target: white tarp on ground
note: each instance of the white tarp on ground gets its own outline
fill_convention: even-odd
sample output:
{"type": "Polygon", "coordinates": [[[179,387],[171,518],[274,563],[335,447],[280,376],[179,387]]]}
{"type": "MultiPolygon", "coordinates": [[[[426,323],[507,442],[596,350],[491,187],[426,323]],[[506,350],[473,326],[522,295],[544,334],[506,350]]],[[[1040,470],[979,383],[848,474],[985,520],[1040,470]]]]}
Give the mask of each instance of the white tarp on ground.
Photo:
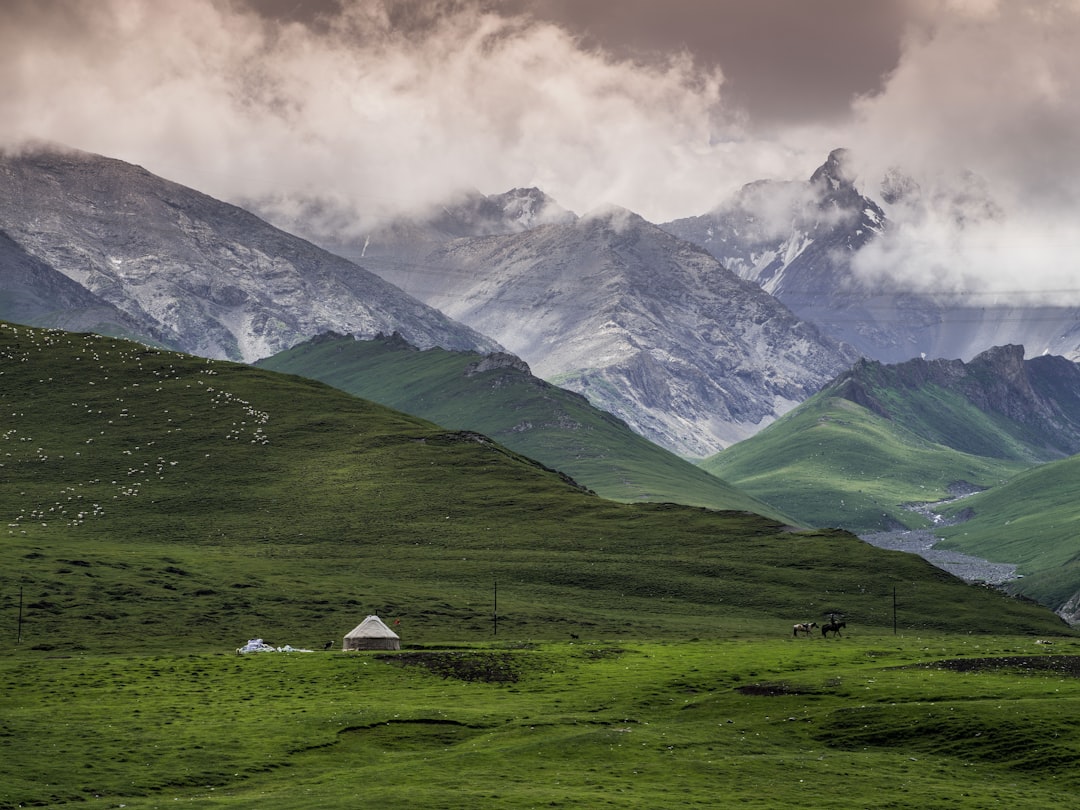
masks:
{"type": "Polygon", "coordinates": [[[261,639],[251,639],[243,646],[236,649],[237,654],[243,654],[263,652],[314,652],[308,649],[295,648],[289,645],[279,647],[275,647],[266,643],[261,639]]]}

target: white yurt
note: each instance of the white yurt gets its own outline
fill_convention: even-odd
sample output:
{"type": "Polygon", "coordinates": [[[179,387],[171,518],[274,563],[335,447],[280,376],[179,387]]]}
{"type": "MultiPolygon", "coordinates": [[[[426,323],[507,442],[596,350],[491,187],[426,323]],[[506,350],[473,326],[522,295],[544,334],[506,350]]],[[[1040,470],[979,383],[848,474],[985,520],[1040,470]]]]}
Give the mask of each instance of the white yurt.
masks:
{"type": "Polygon", "coordinates": [[[344,637],[342,651],[355,650],[400,650],[400,638],[378,616],[370,615],[344,637]]]}

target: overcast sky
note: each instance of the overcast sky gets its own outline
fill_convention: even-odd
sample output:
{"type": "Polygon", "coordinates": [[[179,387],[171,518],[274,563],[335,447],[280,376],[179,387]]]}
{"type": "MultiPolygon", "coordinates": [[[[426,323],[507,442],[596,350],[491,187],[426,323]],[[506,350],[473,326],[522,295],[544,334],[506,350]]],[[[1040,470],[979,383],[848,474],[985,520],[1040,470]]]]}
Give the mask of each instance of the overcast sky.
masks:
{"type": "Polygon", "coordinates": [[[156,173],[226,199],[324,197],[355,213],[361,224],[471,186],[489,194],[535,184],[578,214],[603,204],[621,204],[657,222],[706,212],[744,183],[763,178],[806,179],[835,146],[852,147],[862,191],[878,198],[880,177],[896,166],[917,179],[924,193],[920,203],[891,209],[896,233],[860,259],[866,272],[1005,290],[1077,288],[1080,244],[1080,0],[433,0],[0,0],[0,142],[42,138],[137,163],[156,173]]]}

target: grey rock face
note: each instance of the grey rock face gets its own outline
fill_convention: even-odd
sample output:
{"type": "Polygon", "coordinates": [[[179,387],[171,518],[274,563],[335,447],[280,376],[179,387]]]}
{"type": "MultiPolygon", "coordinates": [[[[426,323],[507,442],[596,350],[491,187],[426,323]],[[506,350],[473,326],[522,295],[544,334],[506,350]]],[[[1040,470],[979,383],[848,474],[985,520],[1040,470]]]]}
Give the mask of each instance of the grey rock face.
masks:
{"type": "Polygon", "coordinates": [[[620,417],[645,437],[686,457],[703,457],[747,436],[806,398],[853,361],[856,355],[823,336],[754,284],[737,278],[703,250],[674,237],[628,211],[614,210],[566,224],[546,225],[520,233],[450,241],[420,261],[382,267],[387,279],[485,334],[489,334],[526,361],[538,376],[585,395],[592,403],[620,417]]]}
{"type": "Polygon", "coordinates": [[[178,349],[205,356],[249,361],[274,353],[328,329],[364,337],[397,331],[417,346],[484,351],[499,350],[499,345],[410,297],[367,270],[270,225],[246,211],[155,176],[138,167],[86,153],[41,149],[0,157],[0,228],[29,256],[81,286],[98,300],[122,313],[141,333],[178,349]]]}
{"type": "MultiPolygon", "coordinates": [[[[142,326],[129,316],[30,254],[0,230],[0,319],[21,323],[81,332],[93,332],[121,337],[130,337],[142,334],[142,326]]],[[[160,339],[160,334],[149,334],[151,338],[160,339]]]]}
{"type": "MultiPolygon", "coordinates": [[[[893,418],[889,405],[872,392],[885,387],[902,402],[905,391],[922,389],[930,385],[957,394],[991,417],[999,417],[1023,427],[1026,442],[1039,448],[1039,461],[1070,456],[1080,452],[1080,365],[1059,356],[1042,356],[1025,360],[1023,347],[1017,345],[995,346],[966,363],[960,360],[932,360],[914,359],[893,366],[863,359],[829,385],[840,395],[888,419],[893,418]]],[[[964,447],[961,436],[953,436],[953,447],[970,452],[981,452],[974,448],[964,447]]]]}

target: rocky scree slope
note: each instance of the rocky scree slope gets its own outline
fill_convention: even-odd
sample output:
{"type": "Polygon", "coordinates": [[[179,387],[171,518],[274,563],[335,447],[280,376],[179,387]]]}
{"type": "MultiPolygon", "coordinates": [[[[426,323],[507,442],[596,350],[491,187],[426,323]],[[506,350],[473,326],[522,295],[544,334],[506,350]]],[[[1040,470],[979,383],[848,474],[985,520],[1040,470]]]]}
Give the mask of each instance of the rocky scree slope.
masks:
{"type": "Polygon", "coordinates": [[[801,320],[757,285],[737,278],[705,251],[667,233],[627,210],[610,208],[565,224],[544,225],[521,233],[454,240],[428,255],[423,263],[381,268],[388,280],[479,331],[491,336],[527,361],[536,375],[586,396],[594,405],[617,415],[645,437],[685,457],[704,457],[749,435],[810,395],[855,360],[856,354],[801,320]]]}

